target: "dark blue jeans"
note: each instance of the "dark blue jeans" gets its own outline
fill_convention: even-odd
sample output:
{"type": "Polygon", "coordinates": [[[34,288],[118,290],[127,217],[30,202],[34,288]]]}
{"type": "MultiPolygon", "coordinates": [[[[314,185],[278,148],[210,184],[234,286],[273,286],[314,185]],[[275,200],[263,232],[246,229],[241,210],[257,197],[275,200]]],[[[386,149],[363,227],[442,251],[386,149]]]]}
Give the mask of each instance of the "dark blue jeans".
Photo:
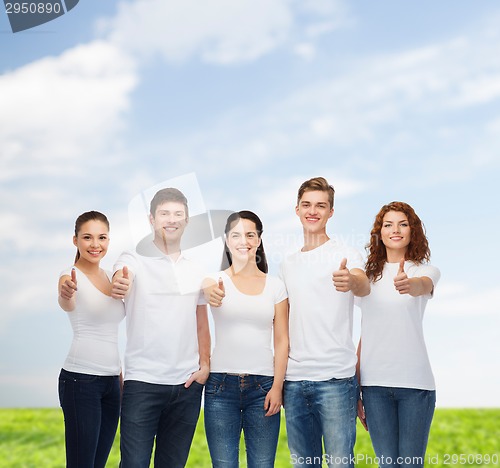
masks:
{"type": "Polygon", "coordinates": [[[435,391],[406,388],[371,386],[364,386],[363,391],[363,400],[368,428],[375,452],[380,461],[379,466],[384,467],[423,467],[430,428],[434,412],[436,398],[435,391]]]}
{"type": "Polygon", "coordinates": [[[120,411],[120,389],[119,376],[100,376],[70,372],[62,369],[59,378],[59,400],[63,411],[65,424],[66,464],[68,468],[76,467],[80,468],[87,467],[104,468],[115,437],[120,411]]]}
{"type": "Polygon", "coordinates": [[[185,466],[194,434],[200,410],[203,385],[193,381],[189,388],[185,388],[184,384],[174,385],[162,385],[130,380],[126,380],[124,384],[120,430],[121,434],[121,468],[149,468],[154,441],[156,437],[156,442],[154,458],[154,466],[161,468],[180,468],[185,466]]]}
{"type": "Polygon", "coordinates": [[[241,434],[243,430],[247,454],[248,468],[273,468],[274,464],[280,427],[280,413],[270,416],[265,416],[264,404],[266,396],[273,384],[273,376],[252,375],[240,376],[223,373],[211,373],[205,387],[205,401],[204,408],[206,436],[214,468],[237,468],[239,464],[239,447],[241,434]]]}

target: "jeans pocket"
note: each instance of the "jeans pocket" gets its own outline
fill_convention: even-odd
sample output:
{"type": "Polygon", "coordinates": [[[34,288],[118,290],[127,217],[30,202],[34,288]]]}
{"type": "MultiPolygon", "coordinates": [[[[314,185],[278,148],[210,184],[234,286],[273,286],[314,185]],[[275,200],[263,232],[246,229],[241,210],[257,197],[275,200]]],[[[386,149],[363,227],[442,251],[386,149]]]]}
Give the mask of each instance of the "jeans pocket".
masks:
{"type": "Polygon", "coordinates": [[[212,374],[211,373],[204,387],[205,391],[205,395],[216,395],[222,392],[223,386],[223,380],[217,377],[212,374]]]}
{"type": "Polygon", "coordinates": [[[270,376],[263,376],[262,378],[258,380],[257,385],[259,390],[265,395],[270,391],[274,382],[274,378],[270,376]]]}

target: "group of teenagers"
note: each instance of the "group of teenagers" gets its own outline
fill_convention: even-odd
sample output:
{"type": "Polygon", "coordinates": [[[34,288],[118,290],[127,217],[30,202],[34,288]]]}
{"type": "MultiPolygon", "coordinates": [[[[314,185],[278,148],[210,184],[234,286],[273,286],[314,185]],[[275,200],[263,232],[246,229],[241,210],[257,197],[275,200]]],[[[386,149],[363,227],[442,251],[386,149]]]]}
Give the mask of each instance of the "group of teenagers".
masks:
{"type": "Polygon", "coordinates": [[[435,406],[435,384],[425,345],[422,322],[427,300],[431,298],[441,273],[429,263],[430,252],[423,224],[411,206],[401,201],[384,205],[375,217],[367,247],[367,262],[356,249],[327,236],[327,224],[334,212],[334,188],[322,176],[305,181],[299,188],[295,210],[303,229],[303,248],[283,259],[278,276],[269,275],[262,238],[263,224],[253,211],[234,212],[226,220],[222,270],[209,276],[181,250],[181,238],[189,221],[188,200],[176,187],[159,190],[151,200],[149,219],[154,235],[139,248],[121,253],[110,273],[99,266],[109,246],[109,224],[105,215],[93,210],[77,217],[73,242],[77,249],[75,264],[60,274],[58,304],[66,311],[73,329],[73,340],[59,377],[59,397],[64,416],[67,467],[105,467],[120,419],[121,468],[149,468],[154,448],[154,466],[161,468],[185,467],[200,411],[203,393],[205,431],[213,467],[238,467],[240,438],[243,431],[248,468],[274,467],[280,427],[280,410],[284,406],[290,462],[295,466],[353,467],[357,417],[368,431],[380,466],[422,466],[435,406]],[[127,335],[123,378],[118,345],[118,326],[125,316],[127,335]],[[362,309],[361,336],[357,349],[352,339],[354,303],[362,309]],[[212,312],[215,343],[213,350],[206,304],[212,312]]]}

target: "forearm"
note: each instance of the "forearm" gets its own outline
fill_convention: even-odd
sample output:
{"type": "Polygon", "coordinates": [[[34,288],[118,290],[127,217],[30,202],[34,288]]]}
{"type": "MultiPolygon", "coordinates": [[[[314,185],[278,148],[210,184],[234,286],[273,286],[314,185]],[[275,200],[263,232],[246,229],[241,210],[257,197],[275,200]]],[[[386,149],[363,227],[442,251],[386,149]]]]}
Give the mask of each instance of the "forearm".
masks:
{"type": "Polygon", "coordinates": [[[362,269],[354,269],[350,272],[352,276],[352,285],[351,290],[354,295],[360,297],[364,297],[370,293],[370,284],[368,278],[362,269]]]}
{"type": "Polygon", "coordinates": [[[433,292],[433,283],[431,279],[427,277],[413,277],[408,280],[410,289],[409,290],[409,294],[414,297],[430,294],[433,292]]]}
{"type": "Polygon", "coordinates": [[[200,369],[205,367],[209,369],[210,365],[211,340],[208,321],[207,311],[206,306],[198,306],[197,313],[197,333],[198,339],[199,359],[200,369]]]}
{"type": "Polygon", "coordinates": [[[60,306],[64,311],[69,312],[73,311],[75,307],[75,298],[73,297],[70,299],[66,299],[62,297],[59,294],[58,301],[58,302],[60,306]]]}

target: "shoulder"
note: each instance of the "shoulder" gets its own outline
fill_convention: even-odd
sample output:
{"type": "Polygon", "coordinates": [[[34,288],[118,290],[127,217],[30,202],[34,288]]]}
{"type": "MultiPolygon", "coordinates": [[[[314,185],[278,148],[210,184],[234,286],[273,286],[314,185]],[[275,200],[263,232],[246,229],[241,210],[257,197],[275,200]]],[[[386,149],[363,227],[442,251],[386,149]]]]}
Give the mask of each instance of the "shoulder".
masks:
{"type": "Polygon", "coordinates": [[[59,278],[62,278],[64,276],[71,276],[71,272],[74,267],[75,266],[71,266],[61,271],[59,275],[59,278]]]}
{"type": "Polygon", "coordinates": [[[127,250],[122,252],[115,262],[113,269],[113,273],[125,266],[134,268],[133,267],[139,263],[140,255],[136,252],[132,250],[127,250]]]}
{"type": "Polygon", "coordinates": [[[410,277],[419,277],[426,276],[432,279],[435,284],[439,280],[441,275],[440,271],[437,267],[430,264],[429,263],[417,264],[411,261],[407,269],[407,275],[410,277]]]}
{"type": "Polygon", "coordinates": [[[285,284],[283,280],[273,275],[268,275],[266,280],[270,291],[276,299],[277,302],[286,299],[288,296],[285,284]]]}

